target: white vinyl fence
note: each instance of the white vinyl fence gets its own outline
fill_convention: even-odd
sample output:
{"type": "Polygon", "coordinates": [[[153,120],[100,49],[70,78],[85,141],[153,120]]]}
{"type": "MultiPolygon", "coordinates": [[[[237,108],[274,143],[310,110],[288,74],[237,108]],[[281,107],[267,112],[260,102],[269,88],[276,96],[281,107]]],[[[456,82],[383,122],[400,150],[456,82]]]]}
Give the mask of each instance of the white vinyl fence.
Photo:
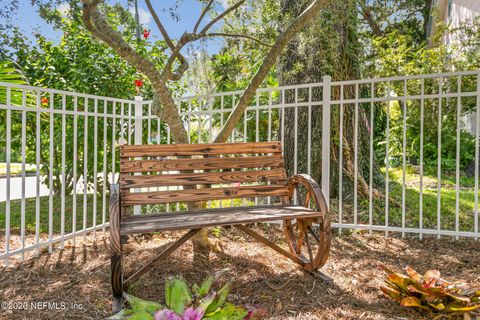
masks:
{"type": "MultiPolygon", "coordinates": [[[[319,83],[260,89],[231,136],[231,142],[278,140],[282,142],[292,173],[310,173],[319,181],[330,205],[334,227],[341,232],[346,229],[359,229],[407,234],[465,237],[478,238],[479,141],[480,137],[480,71],[332,82],[328,76],[319,83]],[[476,121],[474,135],[466,136],[462,120],[467,114],[476,121]]],[[[6,193],[0,199],[0,259],[7,263],[12,259],[25,259],[45,250],[51,251],[56,246],[79,246],[90,232],[94,236],[108,226],[108,186],[115,181],[119,158],[116,148],[119,144],[156,144],[173,142],[167,126],[152,111],[151,101],[117,99],[0,82],[0,185],[6,193]],[[11,199],[12,189],[20,190],[20,199],[11,199]],[[48,188],[48,195],[41,194],[43,184],[48,188]],[[26,198],[32,191],[36,197],[26,198]]],[[[176,99],[192,143],[212,142],[243,92],[237,91],[176,99]]],[[[255,199],[256,203],[263,201],[270,203],[270,199],[255,199]]]]}

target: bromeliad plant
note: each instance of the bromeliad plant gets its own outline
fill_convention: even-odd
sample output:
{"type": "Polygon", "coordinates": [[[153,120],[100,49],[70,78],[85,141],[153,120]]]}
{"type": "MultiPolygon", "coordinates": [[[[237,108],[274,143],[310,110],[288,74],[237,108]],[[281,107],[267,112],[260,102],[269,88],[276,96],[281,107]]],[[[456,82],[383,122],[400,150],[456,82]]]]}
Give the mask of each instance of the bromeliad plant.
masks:
{"type": "Polygon", "coordinates": [[[448,282],[441,278],[439,270],[429,270],[423,276],[410,267],[405,268],[407,275],[399,274],[384,266],[381,266],[388,276],[385,282],[385,286],[380,287],[381,291],[390,298],[399,302],[402,306],[417,308],[426,311],[440,313],[455,313],[464,314],[466,319],[473,313],[480,316],[480,285],[474,285],[463,282],[448,282]]]}
{"type": "Polygon", "coordinates": [[[212,290],[212,286],[218,277],[218,273],[217,276],[209,276],[200,286],[194,285],[190,289],[184,279],[180,277],[175,277],[167,279],[165,286],[165,306],[155,302],[143,300],[128,294],[124,294],[125,298],[131,306],[131,309],[124,309],[108,319],[135,320],[199,320],[203,319],[208,320],[250,320],[261,319],[264,314],[264,310],[257,308],[236,306],[230,303],[226,302],[230,289],[230,283],[226,284],[217,291],[212,290]]]}

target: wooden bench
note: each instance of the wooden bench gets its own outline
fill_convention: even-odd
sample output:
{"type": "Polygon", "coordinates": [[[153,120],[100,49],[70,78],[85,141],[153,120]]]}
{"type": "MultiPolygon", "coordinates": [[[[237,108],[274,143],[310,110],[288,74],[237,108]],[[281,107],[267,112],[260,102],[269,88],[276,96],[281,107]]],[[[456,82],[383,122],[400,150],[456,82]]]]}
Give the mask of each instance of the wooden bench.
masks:
{"type": "Polygon", "coordinates": [[[286,178],[281,147],[279,142],[261,142],[255,143],[145,145],[125,145],[120,147],[120,176],[118,185],[112,185],[110,197],[110,220],[111,274],[114,312],[122,307],[122,295],[129,285],[150,269],[155,261],[165,258],[204,227],[232,225],[295,262],[308,271],[316,270],[325,264],[330,251],[331,233],[328,209],[318,184],[309,176],[301,174],[286,178]],[[190,230],[179,239],[124,281],[123,270],[123,248],[129,235],[167,231],[172,230],[190,230]],[[247,199],[271,197],[268,205],[233,207],[138,215],[130,215],[131,207],[137,205],[159,205],[217,200],[228,199],[242,198],[247,199]],[[258,222],[283,220],[286,241],[289,248],[285,249],[258,234],[245,225],[258,222]],[[183,186],[178,190],[166,190],[173,186],[183,186]],[[297,201],[292,200],[295,194],[297,201]]]}

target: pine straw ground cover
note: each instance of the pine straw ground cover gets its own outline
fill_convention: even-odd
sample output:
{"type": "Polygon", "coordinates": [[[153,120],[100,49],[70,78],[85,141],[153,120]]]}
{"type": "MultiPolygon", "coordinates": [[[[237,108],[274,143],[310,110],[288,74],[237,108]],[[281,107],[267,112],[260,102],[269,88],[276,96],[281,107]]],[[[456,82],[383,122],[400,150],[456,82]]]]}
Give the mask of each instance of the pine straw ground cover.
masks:
{"type": "MultiPolygon", "coordinates": [[[[217,242],[218,252],[211,254],[210,262],[199,265],[192,265],[192,246],[189,241],[165,261],[134,284],[129,291],[133,295],[150,300],[163,301],[165,276],[179,274],[183,275],[189,283],[199,282],[212,272],[228,268],[222,281],[233,280],[230,301],[237,304],[249,303],[265,307],[268,311],[268,319],[431,319],[432,317],[400,306],[384,297],[378,289],[384,275],[378,266],[382,263],[398,271],[408,265],[421,272],[434,268],[439,269],[446,279],[454,278],[474,282],[480,281],[480,242],[472,240],[459,240],[428,238],[421,241],[417,239],[386,238],[380,234],[353,234],[334,237],[331,256],[323,270],[333,278],[333,284],[328,284],[299,270],[293,263],[240,233],[235,229],[221,229],[221,234],[211,240],[217,242]]],[[[54,251],[51,255],[45,254],[22,265],[0,269],[0,301],[29,302],[33,301],[82,304],[83,310],[28,311],[0,312],[0,319],[100,319],[109,315],[110,307],[109,266],[108,240],[100,239],[85,246],[54,251]]],[[[150,257],[179,233],[166,233],[162,235],[142,236],[129,240],[126,268],[130,270],[150,257]]],[[[284,234],[276,227],[261,226],[256,228],[262,233],[281,242],[284,234]]]]}

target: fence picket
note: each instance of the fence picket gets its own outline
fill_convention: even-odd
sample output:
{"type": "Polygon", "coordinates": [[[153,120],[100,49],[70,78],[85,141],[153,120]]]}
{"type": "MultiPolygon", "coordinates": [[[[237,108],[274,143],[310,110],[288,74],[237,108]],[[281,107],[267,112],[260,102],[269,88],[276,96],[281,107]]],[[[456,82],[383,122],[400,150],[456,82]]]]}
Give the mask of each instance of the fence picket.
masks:
{"type": "MultiPolygon", "coordinates": [[[[337,201],[333,226],[341,231],[347,229],[363,229],[373,232],[415,234],[421,238],[427,235],[479,238],[480,86],[480,70],[437,74],[341,81],[333,81],[326,75],[321,83],[258,89],[254,103],[246,108],[242,123],[232,132],[231,141],[258,141],[278,139],[285,148],[287,137],[293,137],[292,156],[294,173],[321,173],[321,187],[327,201],[337,201]],[[474,195],[473,209],[465,214],[460,197],[463,153],[461,116],[467,109],[467,99],[475,99],[474,159],[474,186],[469,186],[474,195]],[[450,107],[455,112],[451,119],[456,119],[455,136],[455,209],[449,216],[443,211],[442,193],[444,189],[442,149],[446,148],[442,123],[450,107]],[[416,213],[406,207],[412,191],[407,178],[407,171],[410,160],[406,150],[412,142],[408,132],[411,116],[415,112],[419,113],[419,185],[414,185],[419,195],[419,209],[416,213]],[[436,208],[427,206],[427,193],[432,193],[427,178],[427,143],[432,143],[423,136],[429,130],[424,121],[431,111],[430,101],[438,102],[437,114],[434,119],[438,126],[434,146],[437,150],[435,168],[437,180],[435,184],[436,208]],[[349,131],[355,136],[351,158],[353,165],[352,194],[346,192],[344,170],[346,163],[345,146],[342,137],[349,131]],[[321,150],[321,168],[314,167],[315,145],[319,143],[313,122],[320,111],[322,115],[321,150]],[[379,164],[385,167],[385,197],[376,198],[374,166],[379,164]],[[336,181],[330,181],[330,155],[332,140],[336,143],[333,156],[338,158],[336,181]],[[376,149],[378,127],[383,121],[376,113],[386,116],[382,136],[386,140],[380,151],[376,149]],[[360,132],[366,126],[369,134],[365,137],[366,163],[361,163],[360,132]],[[469,76],[476,77],[476,89],[468,90],[462,87],[462,80],[469,76]],[[395,210],[393,189],[397,186],[399,202],[401,189],[401,207],[396,216],[391,213],[395,210]],[[360,181],[360,174],[368,175],[369,193],[364,197],[359,194],[366,181],[360,181]],[[352,123],[345,123],[344,110],[352,111],[354,117],[352,123]],[[398,141],[394,140],[389,131],[398,125],[398,141]],[[401,169],[401,175],[396,182],[388,175],[401,169]],[[292,132],[285,135],[286,121],[292,121],[292,132]],[[439,91],[427,89],[427,81],[434,84],[439,91]],[[377,94],[378,88],[386,88],[386,94],[377,94]],[[382,155],[385,150],[385,159],[376,159],[376,153],[382,155]],[[336,85],[339,89],[340,95],[331,93],[336,85]],[[348,88],[355,88],[352,95],[346,94],[348,88]],[[418,89],[410,90],[409,86],[415,83],[418,89]],[[332,125],[338,125],[338,130],[330,131],[332,125]],[[331,183],[335,184],[335,194],[330,188],[331,183]],[[398,142],[398,152],[391,151],[398,142]],[[400,84],[396,93],[394,82],[400,84]],[[397,165],[392,157],[398,155],[397,165]],[[445,89],[448,83],[453,89],[445,89]]],[[[116,147],[120,144],[132,142],[132,134],[136,144],[144,142],[141,131],[146,133],[148,143],[174,142],[169,129],[152,111],[152,102],[111,98],[22,85],[0,83],[0,87],[6,88],[7,104],[0,104],[0,110],[5,111],[5,159],[6,165],[5,224],[5,244],[0,247],[0,260],[10,263],[12,258],[25,259],[28,253],[40,253],[43,248],[53,249],[56,242],[62,247],[67,239],[76,244],[76,238],[100,230],[105,231],[108,226],[108,190],[106,182],[116,183],[116,147]],[[21,156],[21,171],[19,177],[19,225],[13,220],[13,182],[12,169],[13,153],[21,156]],[[27,210],[29,154],[36,169],[33,179],[35,183],[32,235],[28,236],[27,210]],[[60,214],[56,214],[54,187],[60,188],[60,214]],[[78,162],[83,163],[82,184],[77,193],[78,171],[78,162]],[[12,104],[11,99],[15,91],[21,94],[22,103],[12,104]],[[42,184],[44,171],[48,174],[48,194],[42,184]],[[83,211],[81,226],[77,228],[77,210],[83,211]],[[10,235],[13,227],[19,228],[19,236],[10,235]],[[83,199],[83,207],[77,207],[77,199],[81,195],[83,199]],[[96,196],[97,192],[102,194],[101,209],[96,196]],[[97,222],[97,209],[101,210],[101,222],[97,222]],[[17,138],[11,130],[21,127],[17,138]],[[89,198],[93,191],[93,199],[89,208],[89,198]],[[80,131],[83,117],[83,140],[80,131]],[[79,102],[84,102],[84,108],[78,108],[79,102]],[[62,146],[55,145],[57,136],[62,146]],[[103,182],[98,187],[97,175],[103,182]],[[89,101],[94,106],[89,111],[89,101]],[[61,107],[55,107],[55,103],[61,103],[61,107]],[[47,97],[49,106],[43,101],[47,97]],[[92,224],[86,217],[92,217],[92,224]]],[[[193,142],[211,142],[243,91],[235,91],[175,99],[190,135],[198,137],[193,142]]],[[[167,207],[167,211],[183,209],[178,203],[167,207]]],[[[273,198],[257,198],[256,202],[271,203],[273,198]]]]}

